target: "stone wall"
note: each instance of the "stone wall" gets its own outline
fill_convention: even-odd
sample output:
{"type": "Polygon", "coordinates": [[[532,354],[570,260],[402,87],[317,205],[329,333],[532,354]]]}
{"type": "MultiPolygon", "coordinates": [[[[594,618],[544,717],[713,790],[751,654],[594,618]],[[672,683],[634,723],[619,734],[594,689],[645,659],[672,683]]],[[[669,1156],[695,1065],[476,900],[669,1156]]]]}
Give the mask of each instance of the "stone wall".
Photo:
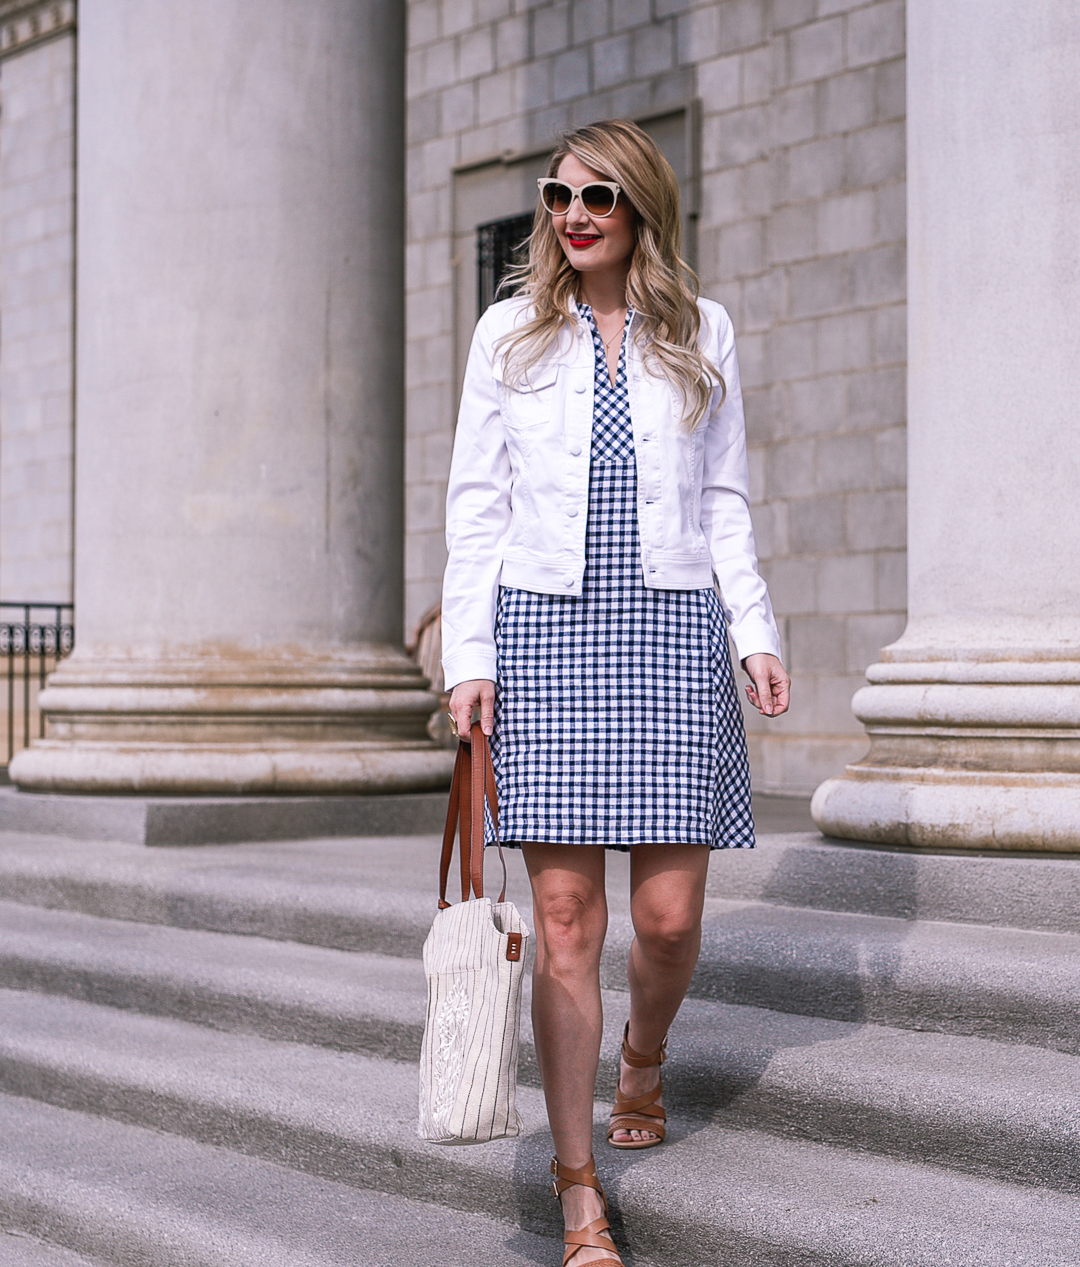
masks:
{"type": "Polygon", "coordinates": [[[728,304],[740,337],[759,549],[776,608],[795,685],[795,706],[780,722],[749,719],[757,786],[805,791],[864,751],[867,743],[850,710],[850,698],[879,649],[903,631],[905,602],[905,191],[904,8],[902,0],[775,0],[770,4],[731,1],[698,8],[682,17],[684,55],[698,56],[697,83],[702,106],[702,203],[700,265],[704,290],[728,304]]]}
{"type": "MultiPolygon", "coordinates": [[[[674,14],[654,17],[650,0],[601,0],[532,4],[517,0],[411,0],[409,12],[408,122],[407,381],[408,390],[406,624],[408,629],[439,596],[444,560],[443,505],[462,361],[460,328],[476,321],[471,261],[455,250],[455,227],[455,174],[545,152],[560,129],[604,116],[655,117],[687,107],[693,100],[694,70],[676,57],[679,20],[674,14]]],[[[490,220],[501,213],[493,202],[490,220]]],[[[531,201],[512,210],[528,210],[531,201]]]]}
{"type": "Polygon", "coordinates": [[[0,63],[0,528],[0,599],[70,601],[72,593],[73,379],[74,39],[70,32],[23,47],[8,48],[8,40],[31,35],[5,25],[3,59],[0,63]]]}
{"type": "MultiPolygon", "coordinates": [[[[410,5],[408,290],[407,619],[411,625],[438,596],[443,561],[442,508],[465,334],[475,311],[471,260],[464,251],[479,214],[472,198],[473,224],[462,224],[457,186],[477,173],[536,161],[560,128],[601,117],[626,116],[643,121],[685,112],[685,192],[696,220],[693,246],[704,292],[728,305],[739,333],[759,545],[796,686],[793,712],[777,723],[748,717],[756,787],[804,793],[866,749],[848,704],[864,669],[903,628],[905,599],[904,386],[905,279],[904,0],[572,0],[413,0],[410,5]]],[[[493,194],[489,219],[527,207],[500,208],[493,194]]]]}

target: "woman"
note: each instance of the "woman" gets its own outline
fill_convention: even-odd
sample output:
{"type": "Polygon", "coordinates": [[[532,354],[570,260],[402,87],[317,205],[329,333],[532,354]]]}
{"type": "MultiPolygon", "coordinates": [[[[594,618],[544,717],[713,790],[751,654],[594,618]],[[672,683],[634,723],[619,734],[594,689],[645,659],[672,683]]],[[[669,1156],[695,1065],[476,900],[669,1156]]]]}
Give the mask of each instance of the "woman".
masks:
{"type": "Polygon", "coordinates": [[[628,966],[630,1006],[608,1143],[619,1149],[655,1147],[665,1131],[658,1066],[697,959],[709,851],[754,845],[745,739],[727,646],[728,630],[751,682],[749,700],[767,717],[785,712],[790,687],[765,586],[757,572],[751,525],[740,387],[731,321],[720,305],[696,298],[693,275],[680,258],[679,187],[652,140],[632,122],[608,120],[568,133],[549,161],[517,297],[491,305],[477,326],[467,366],[449,485],[443,615],[444,667],[455,729],[467,735],[474,708],[493,744],[503,843],[522,847],[532,886],[537,943],[533,998],[534,1035],[556,1155],[551,1165],[567,1228],[564,1267],[619,1265],[593,1160],[592,1111],[602,1026],[599,962],[606,929],[605,848],[630,850],[633,941],[628,966]]]}

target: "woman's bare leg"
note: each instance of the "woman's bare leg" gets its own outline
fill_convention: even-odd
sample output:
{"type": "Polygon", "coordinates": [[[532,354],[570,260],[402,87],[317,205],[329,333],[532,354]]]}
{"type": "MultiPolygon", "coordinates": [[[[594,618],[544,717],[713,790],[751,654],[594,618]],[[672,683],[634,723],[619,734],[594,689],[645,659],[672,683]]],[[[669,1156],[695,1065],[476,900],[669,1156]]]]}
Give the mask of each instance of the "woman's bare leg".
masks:
{"type": "MultiPolygon", "coordinates": [[[[701,941],[701,922],[709,855],[708,847],[701,845],[635,845],[631,851],[631,911],[635,932],[628,963],[630,995],[630,1044],[638,1053],[649,1054],[658,1049],[680,1007],[697,962],[701,941]]],[[[635,1068],[622,1062],[619,1081],[624,1094],[631,1097],[645,1094],[657,1085],[657,1067],[635,1068]]],[[[644,1141],[656,1137],[650,1131],[617,1131],[613,1137],[616,1142],[644,1141]]]]}
{"type": "MultiPolygon", "coordinates": [[[[604,848],[599,846],[533,844],[522,847],[532,886],[536,947],[532,1010],[535,1042],[556,1156],[563,1165],[578,1169],[586,1167],[592,1154],[593,1108],[602,1028],[599,965],[607,924],[604,848]]],[[[597,1192],[577,1185],[565,1191],[561,1202],[567,1228],[582,1228],[603,1212],[597,1192]]],[[[568,1267],[587,1267],[588,1263],[610,1257],[610,1252],[581,1247],[571,1259],[568,1267]]]]}

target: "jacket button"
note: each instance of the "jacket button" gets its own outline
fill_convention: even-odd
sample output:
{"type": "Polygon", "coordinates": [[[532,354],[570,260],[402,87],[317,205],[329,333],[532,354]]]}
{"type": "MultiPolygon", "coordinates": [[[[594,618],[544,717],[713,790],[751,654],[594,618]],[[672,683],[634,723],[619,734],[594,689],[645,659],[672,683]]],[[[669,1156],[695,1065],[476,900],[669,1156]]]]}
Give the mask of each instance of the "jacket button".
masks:
{"type": "Polygon", "coordinates": [[[567,576],[564,579],[565,586],[572,587],[574,583],[574,576],[567,576]]]}
{"type": "Polygon", "coordinates": [[[586,390],[584,385],[579,384],[575,386],[575,393],[583,394],[586,390]]]}
{"type": "Polygon", "coordinates": [[[576,518],[579,512],[576,507],[572,507],[567,511],[569,518],[576,518]]]}
{"type": "Polygon", "coordinates": [[[581,454],[582,450],[580,445],[576,445],[570,448],[570,452],[571,456],[578,456],[581,454]]]}

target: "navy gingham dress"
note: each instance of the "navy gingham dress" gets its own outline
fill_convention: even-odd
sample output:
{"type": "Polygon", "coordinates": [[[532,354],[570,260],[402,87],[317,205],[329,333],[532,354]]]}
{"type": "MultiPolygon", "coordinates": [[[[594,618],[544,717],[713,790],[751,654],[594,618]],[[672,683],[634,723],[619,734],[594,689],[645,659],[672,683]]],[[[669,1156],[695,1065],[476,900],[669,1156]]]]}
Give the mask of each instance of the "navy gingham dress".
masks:
{"type": "Polygon", "coordinates": [[[615,385],[611,384],[603,345],[590,306],[578,305],[591,329],[595,353],[595,380],[585,569],[581,596],[550,595],[501,586],[496,614],[497,684],[492,756],[498,785],[501,841],[600,845],[624,851],[638,843],[699,843],[715,848],[754,847],[746,742],[719,597],[713,588],[689,591],[649,590],[644,585],[636,511],[636,466],[625,369],[627,318],[615,385]]]}

